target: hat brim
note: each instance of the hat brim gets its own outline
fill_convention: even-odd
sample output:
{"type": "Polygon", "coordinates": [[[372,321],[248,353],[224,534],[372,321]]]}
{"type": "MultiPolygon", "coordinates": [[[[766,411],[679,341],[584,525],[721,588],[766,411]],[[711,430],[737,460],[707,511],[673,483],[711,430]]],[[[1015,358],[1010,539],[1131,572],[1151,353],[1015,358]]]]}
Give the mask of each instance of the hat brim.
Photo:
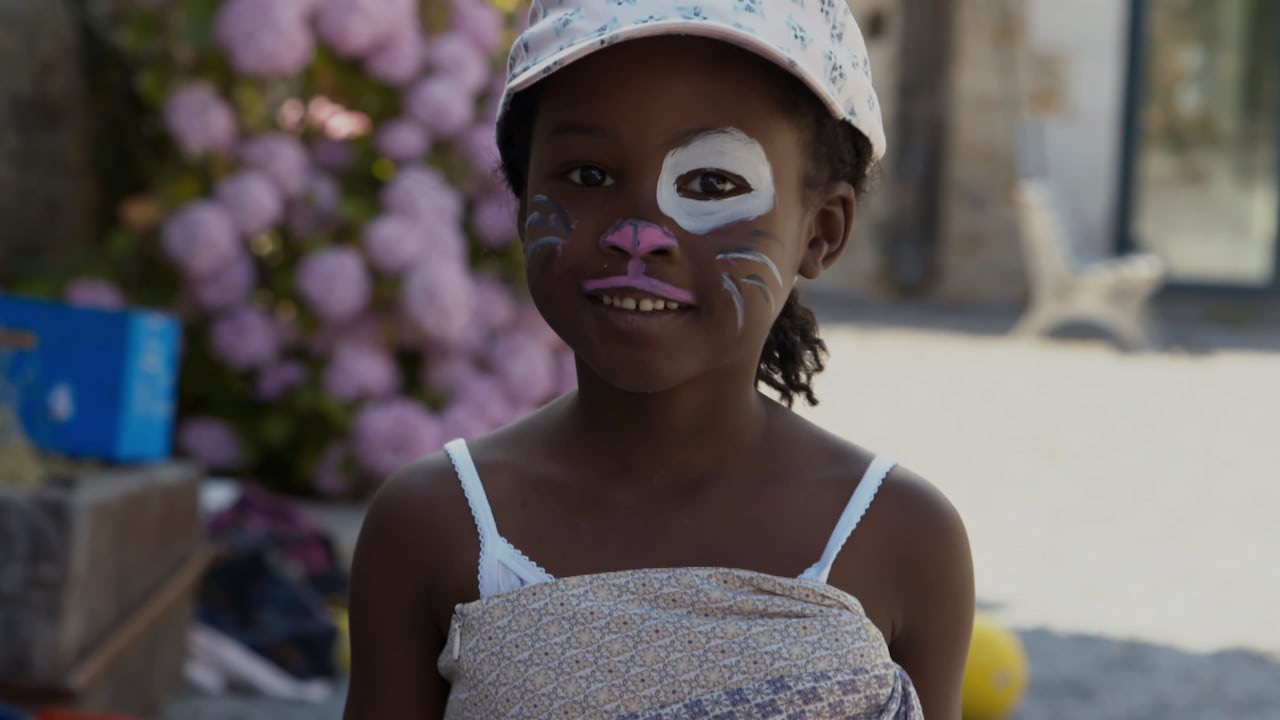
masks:
{"type": "Polygon", "coordinates": [[[703,38],[720,41],[739,47],[771,62],[798,79],[816,96],[834,117],[850,124],[865,135],[871,143],[875,162],[883,158],[887,143],[882,123],[861,123],[858,117],[847,113],[838,100],[828,92],[822,79],[814,77],[788,55],[764,39],[744,30],[714,22],[679,20],[664,20],[620,28],[596,35],[591,35],[559,49],[510,79],[506,85],[500,105],[499,116],[503,115],[515,94],[534,85],[559,70],[588,56],[622,42],[658,36],[682,36],[703,38]]]}

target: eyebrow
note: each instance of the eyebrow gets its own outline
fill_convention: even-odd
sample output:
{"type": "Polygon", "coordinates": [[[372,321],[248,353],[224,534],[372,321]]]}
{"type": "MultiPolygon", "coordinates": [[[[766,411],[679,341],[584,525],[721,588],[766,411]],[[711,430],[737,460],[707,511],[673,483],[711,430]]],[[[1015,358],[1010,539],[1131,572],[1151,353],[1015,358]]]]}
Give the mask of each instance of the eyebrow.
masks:
{"type": "Polygon", "coordinates": [[[597,137],[611,137],[613,133],[610,129],[602,126],[576,121],[566,121],[557,124],[548,131],[548,135],[553,136],[581,135],[597,137]]]}

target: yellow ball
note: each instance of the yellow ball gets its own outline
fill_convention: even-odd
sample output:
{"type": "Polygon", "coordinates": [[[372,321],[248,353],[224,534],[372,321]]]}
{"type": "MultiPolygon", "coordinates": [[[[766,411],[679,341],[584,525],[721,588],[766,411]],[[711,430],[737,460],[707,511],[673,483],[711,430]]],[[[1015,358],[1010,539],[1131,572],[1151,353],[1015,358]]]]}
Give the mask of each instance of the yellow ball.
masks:
{"type": "Polygon", "coordinates": [[[1018,636],[984,613],[977,613],[963,681],[962,713],[964,720],[1000,720],[1011,716],[1025,696],[1029,680],[1029,665],[1025,650],[1018,636]]]}
{"type": "Polygon", "coordinates": [[[347,609],[333,603],[330,607],[331,617],[337,629],[337,642],[334,650],[337,669],[343,673],[349,673],[351,664],[351,653],[349,631],[349,621],[347,609]]]}

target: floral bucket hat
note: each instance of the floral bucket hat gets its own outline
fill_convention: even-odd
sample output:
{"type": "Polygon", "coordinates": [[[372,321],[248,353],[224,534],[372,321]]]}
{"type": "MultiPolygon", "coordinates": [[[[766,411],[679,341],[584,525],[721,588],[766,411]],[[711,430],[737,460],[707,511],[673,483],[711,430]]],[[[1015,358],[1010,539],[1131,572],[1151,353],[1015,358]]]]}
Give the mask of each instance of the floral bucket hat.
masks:
{"type": "Polygon", "coordinates": [[[533,0],[528,29],[517,38],[509,56],[506,82],[499,115],[504,114],[513,96],[566,65],[619,42],[647,37],[678,35],[703,37],[733,44],[770,61],[794,74],[821,99],[833,115],[854,126],[870,140],[876,161],[883,157],[886,149],[886,137],[865,44],[865,40],[846,0],[533,0]]]}

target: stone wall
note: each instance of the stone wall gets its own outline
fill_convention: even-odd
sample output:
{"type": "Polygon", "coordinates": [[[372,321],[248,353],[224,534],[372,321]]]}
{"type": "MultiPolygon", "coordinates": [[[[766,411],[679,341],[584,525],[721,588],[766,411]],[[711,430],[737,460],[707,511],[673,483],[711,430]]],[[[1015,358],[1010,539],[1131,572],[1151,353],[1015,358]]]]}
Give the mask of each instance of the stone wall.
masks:
{"type": "Polygon", "coordinates": [[[947,125],[947,149],[942,186],[941,221],[937,261],[940,272],[932,292],[937,299],[959,303],[1010,304],[1019,302],[1026,291],[1013,194],[1017,174],[1016,139],[1023,94],[1019,76],[1025,36],[1023,0],[963,0],[955,3],[955,24],[952,51],[950,112],[947,125]]]}
{"type": "MultiPolygon", "coordinates": [[[[878,240],[886,234],[891,210],[887,195],[884,191],[888,178],[882,165],[871,192],[861,198],[857,210],[855,231],[850,245],[838,263],[815,283],[816,288],[840,294],[871,295],[887,293],[878,240]]],[[[897,111],[897,55],[901,46],[902,20],[899,0],[852,0],[851,6],[864,34],[883,115],[889,123],[897,111]]],[[[896,151],[895,140],[890,129],[890,152],[896,151]]]]}
{"type": "Polygon", "coordinates": [[[910,293],[961,304],[1009,304],[1021,301],[1025,288],[1013,201],[1016,125],[1023,98],[1019,75],[1025,43],[1023,0],[884,0],[852,0],[851,4],[868,38],[875,78],[889,132],[889,154],[879,169],[878,182],[862,201],[854,241],[839,265],[816,284],[824,290],[867,299],[887,299],[910,293]],[[941,63],[933,54],[940,46],[945,54],[941,63]]]}
{"type": "Polygon", "coordinates": [[[78,30],[71,11],[72,3],[61,0],[0,0],[0,283],[36,272],[72,247],[90,240],[95,213],[90,132],[92,119],[88,117],[85,84],[81,74],[78,30]]]}

